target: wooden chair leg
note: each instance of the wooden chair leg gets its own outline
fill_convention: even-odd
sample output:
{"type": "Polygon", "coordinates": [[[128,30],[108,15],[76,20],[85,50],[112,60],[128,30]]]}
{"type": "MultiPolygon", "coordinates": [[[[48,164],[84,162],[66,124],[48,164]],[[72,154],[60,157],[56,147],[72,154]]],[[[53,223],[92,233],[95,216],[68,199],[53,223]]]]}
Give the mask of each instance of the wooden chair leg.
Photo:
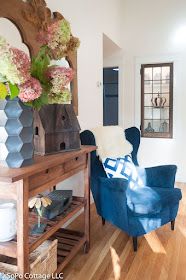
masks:
{"type": "Polygon", "coordinates": [[[105,220],[102,216],[102,225],[105,225],[105,220]]]}
{"type": "Polygon", "coordinates": [[[175,220],[171,221],[171,230],[173,231],[175,227],[175,220]]]}
{"type": "Polygon", "coordinates": [[[135,253],[137,250],[138,245],[137,242],[137,237],[133,237],[133,248],[135,253]]]}

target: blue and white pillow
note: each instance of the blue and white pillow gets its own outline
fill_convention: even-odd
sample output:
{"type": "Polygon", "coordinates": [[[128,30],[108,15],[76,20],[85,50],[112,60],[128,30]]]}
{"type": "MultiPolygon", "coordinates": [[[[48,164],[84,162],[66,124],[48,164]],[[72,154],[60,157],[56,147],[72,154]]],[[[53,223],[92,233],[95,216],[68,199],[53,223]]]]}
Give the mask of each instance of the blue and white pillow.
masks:
{"type": "Polygon", "coordinates": [[[141,179],[138,174],[137,170],[132,160],[131,156],[127,155],[126,156],[118,158],[114,158],[110,157],[111,158],[105,158],[102,162],[103,166],[108,178],[122,178],[128,181],[129,181],[129,185],[131,189],[132,188],[143,185],[143,183],[141,179]]]}

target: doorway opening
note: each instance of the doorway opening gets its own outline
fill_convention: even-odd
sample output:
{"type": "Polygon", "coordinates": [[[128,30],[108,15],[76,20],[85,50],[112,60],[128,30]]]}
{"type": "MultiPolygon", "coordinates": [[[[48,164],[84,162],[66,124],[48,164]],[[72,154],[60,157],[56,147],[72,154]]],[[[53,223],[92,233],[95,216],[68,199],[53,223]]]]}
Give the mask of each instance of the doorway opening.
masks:
{"type": "Polygon", "coordinates": [[[103,124],[104,126],[113,125],[118,125],[118,81],[119,67],[114,67],[104,67],[103,72],[103,124]]]}
{"type": "Polygon", "coordinates": [[[121,85],[120,80],[121,77],[120,72],[122,68],[122,63],[121,65],[122,57],[122,53],[121,55],[122,50],[114,41],[107,36],[108,35],[103,34],[103,125],[105,126],[114,125],[118,125],[119,123],[119,115],[121,112],[120,108],[121,110],[120,97],[121,85]]]}

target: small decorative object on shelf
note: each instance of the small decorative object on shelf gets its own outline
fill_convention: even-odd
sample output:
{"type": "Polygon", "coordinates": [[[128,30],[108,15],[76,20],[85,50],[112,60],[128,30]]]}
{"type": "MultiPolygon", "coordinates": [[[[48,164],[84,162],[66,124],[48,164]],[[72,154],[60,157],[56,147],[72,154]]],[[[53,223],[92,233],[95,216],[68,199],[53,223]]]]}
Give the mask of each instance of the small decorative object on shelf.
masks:
{"type": "Polygon", "coordinates": [[[159,92],[157,96],[157,97],[151,99],[152,104],[154,108],[164,108],[164,106],[166,102],[166,98],[161,96],[159,92]]]}
{"type": "Polygon", "coordinates": [[[72,190],[55,190],[48,194],[48,196],[52,202],[51,204],[44,208],[43,208],[42,212],[42,216],[48,219],[52,219],[61,214],[68,208],[72,201],[72,190]]]}
{"type": "Polygon", "coordinates": [[[17,230],[16,227],[16,207],[14,202],[10,201],[0,201],[0,242],[6,242],[11,240],[15,238],[17,230]]]}
{"type": "Polygon", "coordinates": [[[168,132],[169,127],[169,123],[168,125],[167,121],[163,121],[165,122],[161,123],[159,130],[161,132],[168,132]]]}
{"type": "Polygon", "coordinates": [[[34,226],[31,231],[31,235],[38,235],[43,233],[46,227],[46,224],[42,224],[41,221],[42,214],[43,212],[43,208],[47,207],[47,206],[51,205],[52,202],[51,199],[46,196],[39,195],[36,197],[32,198],[29,202],[29,208],[31,209],[35,207],[36,210],[38,215],[38,223],[35,225],[34,226]]]}
{"type": "Polygon", "coordinates": [[[72,105],[63,105],[56,104],[50,105],[43,106],[39,112],[36,111],[34,114],[35,135],[34,136],[35,149],[35,153],[40,155],[51,154],[58,152],[61,152],[80,149],[80,139],[79,137],[80,127],[72,105]]]}
{"type": "Polygon", "coordinates": [[[145,127],[145,131],[148,132],[154,132],[154,129],[152,127],[151,122],[148,122],[148,125],[146,129],[145,127]]]}

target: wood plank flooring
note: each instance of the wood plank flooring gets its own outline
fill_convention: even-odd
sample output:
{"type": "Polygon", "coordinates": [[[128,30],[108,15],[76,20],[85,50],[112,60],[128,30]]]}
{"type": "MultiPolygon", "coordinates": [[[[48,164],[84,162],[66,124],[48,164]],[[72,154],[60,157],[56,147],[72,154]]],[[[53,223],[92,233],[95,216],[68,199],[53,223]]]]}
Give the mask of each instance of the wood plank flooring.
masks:
{"type": "MultiPolygon", "coordinates": [[[[182,190],[183,197],[181,202],[175,227],[175,231],[171,231],[170,224],[166,225],[159,229],[144,236],[139,239],[139,247],[137,253],[133,253],[132,240],[126,234],[110,224],[106,222],[105,226],[102,226],[101,220],[97,215],[94,204],[91,208],[91,248],[88,254],[83,254],[83,250],[79,252],[79,253],[64,270],[64,280],[176,280],[186,280],[186,184],[178,183],[177,186],[179,186],[182,190]]],[[[68,228],[80,230],[82,226],[82,216],[79,216],[68,228]]]]}

